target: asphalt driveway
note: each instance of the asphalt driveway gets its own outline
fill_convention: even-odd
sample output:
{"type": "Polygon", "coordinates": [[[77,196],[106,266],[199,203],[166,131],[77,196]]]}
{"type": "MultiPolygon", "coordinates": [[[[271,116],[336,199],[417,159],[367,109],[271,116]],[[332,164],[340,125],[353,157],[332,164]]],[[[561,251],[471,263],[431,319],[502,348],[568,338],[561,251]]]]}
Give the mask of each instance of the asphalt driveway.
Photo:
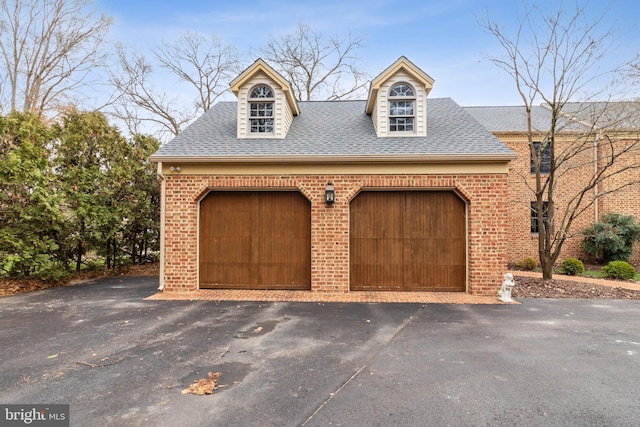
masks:
{"type": "Polygon", "coordinates": [[[71,425],[134,426],[509,426],[569,425],[574,426],[637,426],[640,415],[640,301],[600,300],[521,300],[521,305],[353,304],[143,301],[157,290],[157,277],[115,277],[80,285],[0,298],[0,403],[70,403],[71,425]],[[220,389],[208,396],[181,394],[181,390],[210,371],[222,372],[220,389]]]}

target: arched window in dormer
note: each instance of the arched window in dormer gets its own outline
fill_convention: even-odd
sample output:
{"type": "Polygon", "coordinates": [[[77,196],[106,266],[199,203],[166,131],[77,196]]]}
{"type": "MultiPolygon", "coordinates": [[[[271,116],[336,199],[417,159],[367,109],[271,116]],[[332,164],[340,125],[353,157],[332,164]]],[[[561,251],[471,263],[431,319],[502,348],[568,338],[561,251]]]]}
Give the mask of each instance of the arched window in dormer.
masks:
{"type": "Polygon", "coordinates": [[[249,97],[250,117],[250,133],[273,133],[274,129],[274,95],[273,91],[269,86],[263,85],[259,85],[252,89],[249,97]]]}
{"type": "Polygon", "coordinates": [[[414,132],[414,116],[415,93],[412,87],[404,83],[400,83],[393,86],[389,92],[388,96],[389,106],[389,128],[390,132],[414,132]]]}

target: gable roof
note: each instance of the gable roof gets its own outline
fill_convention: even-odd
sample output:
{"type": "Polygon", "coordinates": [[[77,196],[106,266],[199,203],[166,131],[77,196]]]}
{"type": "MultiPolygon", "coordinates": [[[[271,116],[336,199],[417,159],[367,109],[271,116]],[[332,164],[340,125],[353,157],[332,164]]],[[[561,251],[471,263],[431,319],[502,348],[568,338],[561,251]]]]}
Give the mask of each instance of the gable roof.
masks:
{"type": "Polygon", "coordinates": [[[287,81],[277,72],[262,59],[258,57],[258,59],[240,74],[240,75],[230,82],[231,91],[237,96],[241,86],[252,79],[257,73],[262,72],[268,76],[273,81],[274,81],[285,94],[286,99],[294,115],[299,115],[299,108],[292,89],[289,82],[287,81]]]}
{"type": "Polygon", "coordinates": [[[238,139],[236,134],[237,102],[219,102],[172,140],[160,148],[152,157],[152,161],[211,162],[358,162],[437,162],[476,161],[506,161],[515,158],[515,153],[475,120],[461,107],[449,98],[427,99],[428,111],[427,120],[430,131],[426,137],[377,137],[371,118],[364,111],[365,101],[299,101],[300,115],[295,117],[285,139],[238,139]]]}
{"type": "Polygon", "coordinates": [[[378,90],[390,77],[402,69],[416,79],[423,85],[427,95],[429,94],[433,86],[434,81],[435,80],[410,61],[405,56],[401,56],[392,64],[371,81],[367,102],[365,109],[367,114],[371,114],[373,110],[378,90]]]}

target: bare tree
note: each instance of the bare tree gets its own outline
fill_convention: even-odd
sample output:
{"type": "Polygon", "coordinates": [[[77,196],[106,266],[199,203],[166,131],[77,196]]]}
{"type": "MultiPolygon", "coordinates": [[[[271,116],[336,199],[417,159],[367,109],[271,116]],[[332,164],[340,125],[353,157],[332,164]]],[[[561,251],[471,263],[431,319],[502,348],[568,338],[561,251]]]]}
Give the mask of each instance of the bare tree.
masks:
{"type": "Polygon", "coordinates": [[[321,97],[331,100],[336,99],[346,99],[366,94],[366,86],[369,81],[368,76],[358,68],[359,59],[356,51],[362,47],[362,39],[349,35],[345,37],[333,36],[326,38],[319,32],[314,31],[309,25],[299,23],[295,32],[285,35],[278,39],[270,37],[268,44],[260,50],[265,60],[269,63],[289,81],[293,88],[296,98],[300,100],[308,100],[321,97]]]}
{"type": "Polygon", "coordinates": [[[0,83],[1,102],[12,110],[30,111],[40,115],[55,109],[66,102],[81,88],[87,83],[87,77],[90,72],[103,64],[105,58],[100,49],[111,24],[112,20],[104,15],[96,16],[94,12],[88,10],[89,0],[0,0],[0,62],[4,78],[0,83]]]}
{"type": "Polygon", "coordinates": [[[122,46],[118,47],[119,69],[112,72],[111,81],[118,95],[118,100],[115,104],[115,115],[121,119],[126,121],[131,131],[136,131],[144,122],[158,130],[160,138],[165,135],[175,136],[198,115],[210,109],[215,102],[229,90],[228,82],[240,71],[240,59],[235,47],[224,43],[214,35],[209,37],[193,32],[188,32],[172,43],[166,43],[152,50],[153,65],[143,54],[128,54],[122,46]],[[180,82],[193,89],[193,96],[189,95],[191,105],[186,105],[178,99],[156,89],[152,83],[158,69],[165,69],[180,82]]]}
{"type": "Polygon", "coordinates": [[[124,122],[132,134],[147,133],[141,130],[145,125],[152,127],[161,140],[164,135],[176,136],[184,126],[195,118],[196,111],[185,112],[177,100],[169,98],[165,93],[157,91],[151,82],[152,76],[152,67],[143,55],[134,53],[129,54],[122,46],[118,46],[117,51],[119,62],[117,71],[112,71],[110,80],[116,91],[116,98],[112,105],[113,115],[124,122]]]}
{"type": "Polygon", "coordinates": [[[640,167],[640,148],[637,135],[620,132],[631,122],[638,119],[637,109],[624,104],[608,102],[609,96],[602,90],[590,97],[584,95],[604,74],[599,67],[611,46],[613,31],[602,27],[602,18],[589,23],[583,6],[576,6],[574,11],[561,6],[558,10],[547,14],[534,7],[527,8],[514,33],[510,34],[488,17],[479,24],[497,40],[504,52],[504,56],[488,58],[512,77],[525,108],[527,127],[526,135],[535,172],[533,184],[527,174],[521,178],[532,194],[538,225],[538,253],[545,280],[552,278],[552,270],[567,239],[571,237],[571,227],[577,218],[596,203],[598,198],[638,182],[637,176],[628,172],[640,167]],[[533,108],[540,103],[548,110],[548,128],[534,128],[533,108]],[[560,191],[565,193],[572,188],[570,194],[563,194],[561,205],[556,203],[560,191]],[[585,179],[575,180],[577,170],[584,171],[580,176],[591,176],[585,179]],[[593,100],[595,95],[606,102],[573,102],[593,100]],[[594,149],[598,158],[594,160],[594,149]]]}
{"type": "Polygon", "coordinates": [[[188,83],[196,89],[198,98],[194,106],[201,111],[206,111],[225,93],[229,91],[228,83],[240,70],[240,59],[235,47],[224,43],[221,39],[214,35],[207,37],[195,32],[187,32],[180,39],[173,43],[165,43],[162,47],[154,49],[154,55],[162,67],[170,71],[183,81],[188,83]]]}

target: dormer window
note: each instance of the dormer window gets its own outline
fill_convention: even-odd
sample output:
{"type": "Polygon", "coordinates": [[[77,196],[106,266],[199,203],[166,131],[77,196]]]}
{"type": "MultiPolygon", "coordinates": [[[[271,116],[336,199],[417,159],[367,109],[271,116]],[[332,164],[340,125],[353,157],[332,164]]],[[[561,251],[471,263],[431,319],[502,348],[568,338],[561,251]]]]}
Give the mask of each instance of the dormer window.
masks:
{"type": "Polygon", "coordinates": [[[250,132],[262,134],[267,133],[273,133],[274,129],[274,103],[275,97],[272,89],[265,85],[259,85],[252,89],[249,97],[250,115],[250,132]]]}
{"type": "Polygon", "coordinates": [[[392,132],[414,132],[414,118],[415,93],[412,87],[405,83],[401,83],[393,86],[389,92],[388,96],[389,106],[389,130],[392,132]]]}

